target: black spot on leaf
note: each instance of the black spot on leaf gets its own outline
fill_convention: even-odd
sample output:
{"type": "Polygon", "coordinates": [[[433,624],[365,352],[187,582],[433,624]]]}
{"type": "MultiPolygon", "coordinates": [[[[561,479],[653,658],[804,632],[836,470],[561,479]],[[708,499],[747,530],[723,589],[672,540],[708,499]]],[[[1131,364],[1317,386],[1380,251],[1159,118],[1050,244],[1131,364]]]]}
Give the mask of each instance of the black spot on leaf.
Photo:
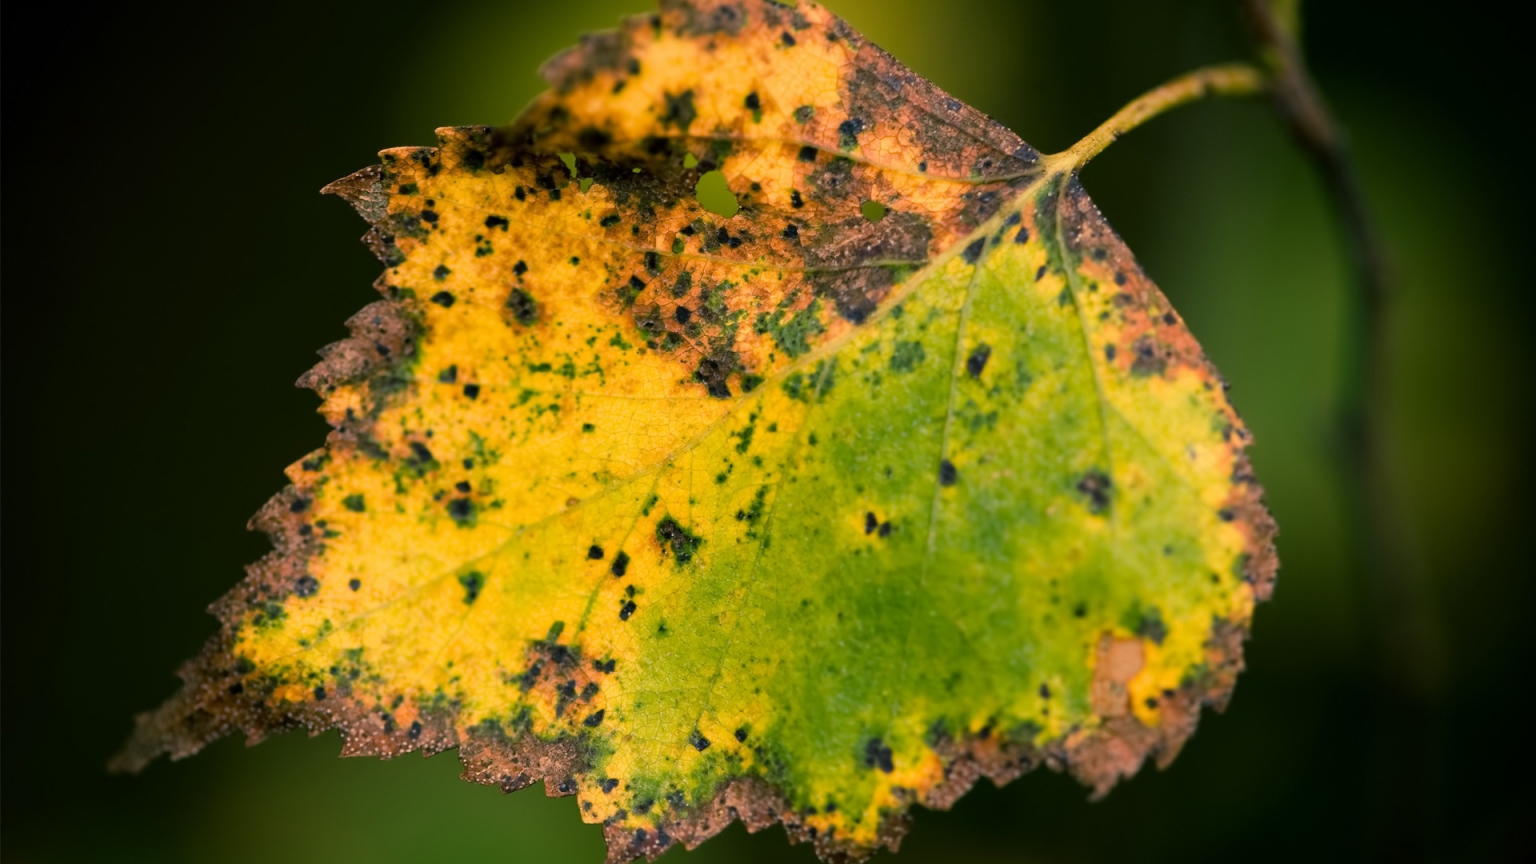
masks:
{"type": "Polygon", "coordinates": [[[578,133],[577,139],[578,143],[584,150],[591,151],[600,150],[612,142],[612,136],[606,132],[595,127],[587,126],[578,133]]]}
{"type": "Polygon", "coordinates": [[[513,288],[506,302],[506,306],[518,322],[525,326],[530,326],[536,322],[538,317],[538,308],[535,300],[529,293],[520,288],[513,288]]]}
{"type": "Polygon", "coordinates": [[[701,538],[688,532],[672,516],[667,516],[657,524],[656,536],[664,552],[670,549],[678,565],[689,563],[702,542],[701,538]]]}
{"type": "Polygon", "coordinates": [[[473,519],[475,511],[475,505],[468,498],[454,498],[447,505],[448,514],[458,523],[467,523],[473,519]]]}
{"type": "Polygon", "coordinates": [[[663,116],[663,125],[676,125],[680,132],[686,133],[697,114],[694,104],[694,92],[690,89],[676,95],[665,93],[665,112],[663,116]]]}
{"type": "Polygon", "coordinates": [[[1148,335],[1143,335],[1134,342],[1131,347],[1134,357],[1131,368],[1133,374],[1142,376],[1163,374],[1166,368],[1169,352],[1148,335]]]}
{"type": "Polygon", "coordinates": [[[851,150],[857,146],[857,136],[866,128],[863,119],[852,117],[839,124],[838,130],[839,136],[839,147],[844,150],[851,150]]]}
{"type": "Polygon", "coordinates": [[[967,373],[973,378],[979,378],[985,368],[991,353],[991,347],[983,342],[977,346],[968,357],[966,363],[967,373]]]}
{"type": "Polygon", "coordinates": [[[1089,511],[1096,514],[1103,513],[1110,506],[1111,481],[1109,477],[1100,471],[1089,471],[1076,485],[1076,490],[1086,497],[1089,511]]]}
{"type": "Polygon", "coordinates": [[[485,579],[484,575],[478,571],[470,571],[459,576],[458,580],[464,589],[463,603],[472,605],[478,597],[484,585],[485,579]]]}
{"type": "Polygon", "coordinates": [[[969,264],[976,264],[985,248],[986,241],[985,238],[978,238],[971,243],[963,250],[962,255],[963,260],[969,264]]]}
{"type": "Polygon", "coordinates": [[[873,738],[867,743],[864,758],[864,763],[867,767],[876,768],[885,773],[890,773],[894,770],[893,753],[891,749],[885,746],[881,738],[873,738]]]}

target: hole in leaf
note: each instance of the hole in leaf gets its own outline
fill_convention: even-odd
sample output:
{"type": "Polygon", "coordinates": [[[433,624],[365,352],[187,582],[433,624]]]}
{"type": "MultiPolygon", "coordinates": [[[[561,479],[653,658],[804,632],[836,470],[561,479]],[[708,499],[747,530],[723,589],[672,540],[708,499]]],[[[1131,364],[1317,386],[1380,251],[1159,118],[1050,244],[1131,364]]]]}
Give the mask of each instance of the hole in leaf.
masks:
{"type": "Polygon", "coordinates": [[[582,178],[579,182],[581,192],[585,193],[590,189],[594,182],[594,178],[582,178]]]}
{"type": "Polygon", "coordinates": [[[691,169],[697,166],[700,160],[693,153],[689,153],[685,155],[683,164],[686,169],[691,169]]]}
{"type": "Polygon", "coordinates": [[[727,217],[735,215],[739,209],[739,204],[727,184],[723,173],[719,170],[711,170],[700,177],[696,187],[696,198],[701,207],[712,213],[727,217]]]}
{"type": "Polygon", "coordinates": [[[877,223],[883,219],[887,211],[885,206],[878,202],[873,200],[866,200],[861,204],[860,209],[863,216],[866,220],[872,223],[877,223]]]}
{"type": "Polygon", "coordinates": [[[570,173],[573,179],[576,177],[575,158],[575,153],[559,153],[558,156],[565,165],[570,173]]]}

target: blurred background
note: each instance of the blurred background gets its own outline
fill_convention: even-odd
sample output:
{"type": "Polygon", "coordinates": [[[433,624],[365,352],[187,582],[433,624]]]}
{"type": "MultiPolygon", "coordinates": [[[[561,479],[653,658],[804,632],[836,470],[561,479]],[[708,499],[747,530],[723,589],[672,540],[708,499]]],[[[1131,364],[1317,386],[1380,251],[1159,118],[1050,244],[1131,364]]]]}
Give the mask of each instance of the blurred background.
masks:
{"type": "MultiPolygon", "coordinates": [[[[267,546],[244,522],[284,481],[281,468],[324,441],[315,395],[290,385],[365,302],[380,267],[357,240],[365,225],[342,201],[317,195],[321,185],[372,163],[380,147],[432,143],[434,126],[506,122],[540,87],[536,66],[578,34],[646,9],[646,0],[229,2],[193,5],[152,0],[130,4],[7,4],[4,13],[4,154],[3,815],[4,862],[601,861],[600,828],[581,823],[575,802],[460,783],[456,759],[338,760],[336,735],[279,737],[251,750],[230,739],[185,762],[156,764],[139,777],[106,776],[102,763],[130,730],[132,713],[155,706],[178,686],[171,671],[214,630],[204,610],[267,546]]],[[[1477,14],[1421,14],[1401,3],[1337,0],[1307,6],[1306,43],[1316,75],[1353,139],[1367,194],[1396,260],[1402,290],[1390,322],[1392,394],[1387,443],[1413,563],[1426,576],[1411,670],[1381,648],[1378,596],[1353,560],[1334,415],[1351,270],[1321,183],[1263,102],[1210,102],[1164,116],[1115,145],[1086,170],[1083,183],[1204,342],[1258,441],[1251,454],[1281,528],[1282,570],[1275,599],[1258,610],[1247,671],[1226,714],[1210,715],[1170,771],[1147,770],[1096,805],[1069,779],[1039,771],[999,791],[984,783],[949,813],[921,812],[897,862],[1516,860],[1536,849],[1536,799],[1524,701],[1533,668],[1529,534],[1532,285],[1527,264],[1530,161],[1504,119],[1521,109],[1519,28],[1477,14]]],[[[1050,152],[1065,148],[1138,93],[1195,65],[1249,57],[1247,33],[1235,2],[1176,0],[829,0],[830,7],[920,73],[1050,152]]],[[[739,825],[676,862],[814,861],[776,828],[750,837],[739,825]]]]}

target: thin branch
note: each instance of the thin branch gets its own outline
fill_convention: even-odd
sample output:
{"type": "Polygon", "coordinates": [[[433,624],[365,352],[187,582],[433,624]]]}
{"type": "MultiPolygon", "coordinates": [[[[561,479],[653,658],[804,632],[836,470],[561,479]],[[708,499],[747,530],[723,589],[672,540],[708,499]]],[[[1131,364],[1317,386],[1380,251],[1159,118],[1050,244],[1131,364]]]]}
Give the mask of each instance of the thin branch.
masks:
{"type": "Polygon", "coordinates": [[[1277,108],[1293,136],[1322,172],[1329,192],[1343,220],[1360,281],[1371,306],[1379,305],[1389,292],[1390,277],[1387,257],[1368,212],[1349,151],[1347,138],[1329,112],[1307,70],[1293,31],[1294,25],[1281,20],[1269,0],[1244,0],[1244,7],[1271,75],[1271,90],[1277,108]]]}
{"type": "Polygon", "coordinates": [[[1066,151],[1045,157],[1046,164],[1064,172],[1075,172],[1125,134],[1153,118],[1173,108],[1210,96],[1248,96],[1266,92],[1268,79],[1262,72],[1246,64],[1231,64],[1201,68],[1167,82],[1135,99],[1066,151]]]}
{"type": "Polygon", "coordinates": [[[1274,104],[1293,137],[1316,166],[1342,223],[1357,287],[1349,309],[1339,407],[1343,471],[1352,526],[1350,537],[1357,571],[1367,578],[1367,594],[1378,656],[1388,684],[1410,699],[1423,699],[1437,687],[1444,667],[1436,616],[1420,557],[1413,550],[1413,541],[1386,451],[1389,381],[1388,312],[1395,287],[1389,259],[1367,207],[1344,132],[1335,121],[1309,75],[1296,38],[1296,17],[1282,18],[1271,0],[1242,0],[1270,76],[1274,104]]]}

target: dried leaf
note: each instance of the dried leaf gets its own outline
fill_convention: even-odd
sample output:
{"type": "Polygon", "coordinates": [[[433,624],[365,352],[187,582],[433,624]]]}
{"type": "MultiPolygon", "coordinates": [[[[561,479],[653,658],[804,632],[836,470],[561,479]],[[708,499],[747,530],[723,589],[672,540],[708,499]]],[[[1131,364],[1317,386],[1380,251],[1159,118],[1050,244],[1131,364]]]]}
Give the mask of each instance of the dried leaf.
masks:
{"type": "Polygon", "coordinates": [[[348,756],[459,749],[466,778],[512,791],[543,779],[548,794],[577,794],[585,820],[604,823],[612,862],[697,844],[739,817],[752,831],[778,821],[830,861],[898,845],[912,804],[947,808],[982,775],[1003,783],[1042,763],[1069,771],[1101,794],[1151,757],[1166,765],[1193,729],[1200,707],[1228,699],[1254,602],[1267,597],[1275,568],[1271,524],[1243,453],[1249,438],[1192,335],[1082,191],[1073,170],[919,78],[818,6],[753,0],[665,0],[662,11],[585,40],[544,67],[551,86],[511,127],[439,129],[440,147],[386,150],[380,164],[330,185],[372,224],[365,240],[386,264],[381,293],[300,384],[317,390],[334,431],[325,446],[287,469],[292,483],[252,520],[276,545],[213,610],[223,627],[182,673],[185,689],[140,724],[115,766],[134,771],[162,753],[180,758],[235,730],[253,741],[285,728],[340,729],[348,756]]]}

